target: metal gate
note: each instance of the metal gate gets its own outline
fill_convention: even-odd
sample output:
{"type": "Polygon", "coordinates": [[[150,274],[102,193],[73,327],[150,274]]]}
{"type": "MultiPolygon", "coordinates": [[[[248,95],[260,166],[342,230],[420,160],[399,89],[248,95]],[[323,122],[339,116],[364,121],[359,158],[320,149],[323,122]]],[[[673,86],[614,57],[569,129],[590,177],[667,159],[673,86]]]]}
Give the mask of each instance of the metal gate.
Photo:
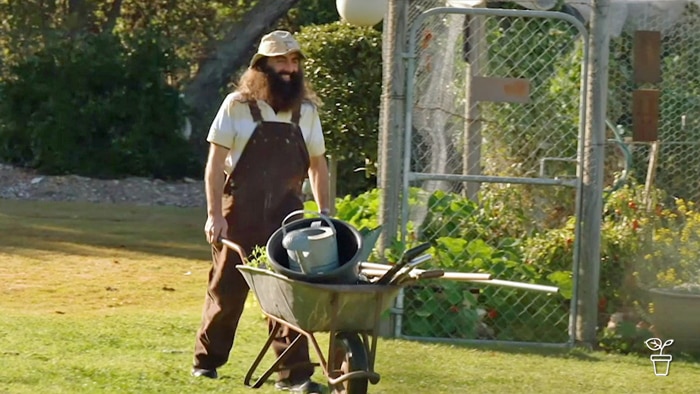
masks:
{"type": "Polygon", "coordinates": [[[559,295],[473,282],[437,281],[405,288],[397,299],[395,311],[396,334],[403,338],[468,342],[479,341],[560,346],[573,343],[573,318],[575,314],[575,283],[578,216],[580,201],[585,110],[587,32],[580,20],[563,12],[462,8],[435,8],[420,12],[410,24],[406,56],[407,64],[406,119],[402,197],[402,236],[406,247],[428,240],[434,244],[432,266],[465,272],[488,272],[498,279],[559,286],[559,295]]]}

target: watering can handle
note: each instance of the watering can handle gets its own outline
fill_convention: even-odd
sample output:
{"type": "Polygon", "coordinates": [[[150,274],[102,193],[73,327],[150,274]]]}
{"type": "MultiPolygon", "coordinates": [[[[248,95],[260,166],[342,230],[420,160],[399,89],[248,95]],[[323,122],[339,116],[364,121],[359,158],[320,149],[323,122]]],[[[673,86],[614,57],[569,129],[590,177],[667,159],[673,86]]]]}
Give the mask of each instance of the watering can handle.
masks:
{"type": "Polygon", "coordinates": [[[236,243],[225,238],[219,238],[219,241],[225,245],[227,247],[232,249],[238,253],[240,257],[242,262],[246,265],[249,265],[249,262],[246,256],[246,254],[242,247],[236,243]]]}
{"type": "Polygon", "coordinates": [[[336,234],[336,230],[334,225],[329,217],[319,212],[308,210],[297,210],[292,212],[285,217],[282,222],[282,226],[283,236],[286,236],[286,221],[290,218],[296,215],[304,213],[314,214],[319,216],[323,220],[327,223],[332,230],[334,236],[336,234]]]}

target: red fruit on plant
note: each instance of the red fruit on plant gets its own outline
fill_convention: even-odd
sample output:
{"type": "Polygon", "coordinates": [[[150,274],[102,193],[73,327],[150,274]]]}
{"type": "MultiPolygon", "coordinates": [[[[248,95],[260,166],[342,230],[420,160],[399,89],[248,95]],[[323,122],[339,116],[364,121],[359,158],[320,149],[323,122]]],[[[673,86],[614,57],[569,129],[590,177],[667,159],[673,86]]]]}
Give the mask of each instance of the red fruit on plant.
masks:
{"type": "Polygon", "coordinates": [[[628,203],[628,207],[633,210],[636,210],[637,208],[637,204],[633,201],[629,201],[628,203]]]}
{"type": "Polygon", "coordinates": [[[637,219],[634,219],[632,222],[632,227],[634,231],[635,229],[635,231],[639,229],[640,225],[637,219]]]}
{"type": "Polygon", "coordinates": [[[607,299],[604,297],[599,298],[598,307],[599,312],[604,312],[606,309],[607,303],[607,299]]]}
{"type": "Polygon", "coordinates": [[[498,317],[498,313],[495,309],[491,309],[487,312],[487,316],[491,319],[494,319],[498,317]]]}

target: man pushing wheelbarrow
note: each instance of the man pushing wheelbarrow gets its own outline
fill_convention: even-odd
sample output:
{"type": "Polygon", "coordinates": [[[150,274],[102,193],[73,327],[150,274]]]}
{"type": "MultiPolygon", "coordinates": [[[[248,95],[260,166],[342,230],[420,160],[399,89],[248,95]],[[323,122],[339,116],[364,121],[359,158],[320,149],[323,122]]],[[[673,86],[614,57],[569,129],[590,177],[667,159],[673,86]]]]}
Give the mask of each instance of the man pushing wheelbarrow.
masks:
{"type": "MultiPolygon", "coordinates": [[[[237,252],[220,244],[220,238],[230,239],[248,252],[263,246],[289,213],[303,208],[302,183],[308,175],[315,200],[322,213],[329,213],[328,170],[325,158],[325,144],[317,107],[318,101],[313,91],[305,83],[302,66],[304,57],[295,38],[287,31],[275,31],[262,38],[257,52],[239,81],[236,90],[225,98],[212,124],[207,138],[210,146],[205,172],[205,183],[207,202],[207,218],[204,230],[212,249],[212,261],[201,324],[196,336],[192,374],[197,377],[218,378],[217,369],[228,361],[249,288],[242,275],[235,267],[242,262],[237,252]]],[[[296,392],[319,392],[319,385],[310,380],[314,370],[309,358],[308,341],[302,335],[286,357],[275,386],[281,390],[296,392]]],[[[273,348],[278,357],[298,337],[298,333],[283,327],[274,336],[273,348]]],[[[269,330],[276,326],[270,321],[269,330]]]]}
{"type": "MultiPolygon", "coordinates": [[[[303,56],[298,43],[288,32],[276,31],[263,37],[258,50],[234,92],[226,97],[212,123],[208,137],[210,148],[205,174],[208,215],[204,231],[212,249],[212,261],[201,324],[196,336],[192,374],[197,377],[218,378],[217,370],[228,361],[248,293],[252,288],[268,321],[268,339],[243,381],[248,387],[259,388],[274,372],[279,373],[275,386],[279,390],[304,393],[320,393],[322,387],[310,379],[319,364],[334,393],[366,394],[368,383],[377,384],[380,377],[374,368],[380,317],[390,306],[400,289],[416,280],[434,278],[471,281],[486,281],[490,284],[557,292],[555,288],[497,280],[487,273],[460,273],[417,269],[418,265],[430,259],[430,255],[420,255],[431,246],[426,243],[407,250],[396,264],[373,264],[364,261],[368,249],[355,229],[341,221],[327,218],[330,207],[325,145],[314,94],[305,84],[301,67],[303,56]],[[325,268],[326,259],[301,258],[306,252],[332,249],[310,247],[317,220],[307,223],[303,216],[302,184],[307,175],[310,180],[313,194],[323,219],[333,228],[332,235],[337,235],[338,268],[325,268]],[[275,272],[246,264],[246,253],[265,246],[275,272]],[[270,346],[278,357],[272,366],[254,381],[253,375],[270,346]],[[326,358],[313,335],[318,332],[330,332],[329,351],[326,358]],[[321,361],[317,364],[310,362],[309,343],[321,361]],[[295,256],[302,275],[292,269],[291,253],[295,256]],[[326,276],[342,282],[335,283],[319,280],[326,276]],[[288,232],[285,221],[293,219],[288,232]],[[309,224],[313,231],[298,226],[309,224]]],[[[314,245],[319,245],[320,235],[315,234],[314,245]]]]}

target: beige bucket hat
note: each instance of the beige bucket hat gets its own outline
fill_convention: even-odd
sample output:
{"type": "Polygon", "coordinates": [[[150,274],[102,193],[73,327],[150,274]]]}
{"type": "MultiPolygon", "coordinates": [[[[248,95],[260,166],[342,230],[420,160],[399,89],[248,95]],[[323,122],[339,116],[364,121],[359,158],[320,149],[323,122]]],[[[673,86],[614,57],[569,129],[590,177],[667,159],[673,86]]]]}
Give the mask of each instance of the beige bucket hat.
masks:
{"type": "Polygon", "coordinates": [[[249,66],[251,69],[259,59],[263,57],[269,57],[285,55],[296,51],[303,58],[305,57],[302,52],[299,44],[289,31],[278,30],[270,33],[262,37],[257,53],[253,57],[250,62],[249,66]]]}

